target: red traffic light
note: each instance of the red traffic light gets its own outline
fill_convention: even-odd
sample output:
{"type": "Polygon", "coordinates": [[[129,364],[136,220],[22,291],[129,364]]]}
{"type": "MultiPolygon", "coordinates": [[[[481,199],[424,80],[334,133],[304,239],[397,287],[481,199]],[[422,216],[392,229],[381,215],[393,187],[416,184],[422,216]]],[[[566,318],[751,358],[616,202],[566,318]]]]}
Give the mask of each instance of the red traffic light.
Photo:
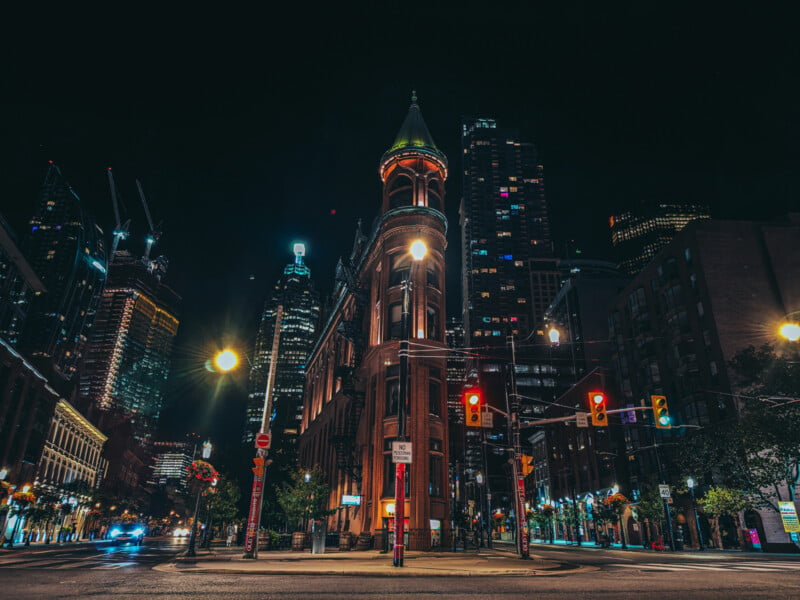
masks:
{"type": "Polygon", "coordinates": [[[593,391],[588,393],[592,424],[595,426],[607,426],[606,403],[607,397],[602,391],[593,391]]]}
{"type": "Polygon", "coordinates": [[[465,411],[466,425],[470,427],[481,427],[482,423],[481,416],[482,394],[480,390],[474,388],[465,390],[463,394],[465,405],[465,411]]]}

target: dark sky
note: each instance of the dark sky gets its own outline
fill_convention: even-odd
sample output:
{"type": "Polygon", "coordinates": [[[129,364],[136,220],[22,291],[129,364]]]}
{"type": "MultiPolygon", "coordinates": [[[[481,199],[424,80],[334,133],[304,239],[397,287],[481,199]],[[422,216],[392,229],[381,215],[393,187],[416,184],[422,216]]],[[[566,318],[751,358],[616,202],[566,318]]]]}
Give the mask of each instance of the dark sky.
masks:
{"type": "MultiPolygon", "coordinates": [[[[190,376],[210,347],[230,341],[247,351],[258,301],[291,256],[291,241],[302,239],[309,244],[307,261],[321,291],[330,291],[336,257],[349,251],[357,218],[370,225],[380,203],[379,160],[401,126],[413,88],[432,134],[451,162],[447,193],[451,266],[458,261],[459,121],[463,114],[492,116],[536,143],[545,166],[547,193],[557,240],[576,239],[590,256],[609,256],[607,218],[612,212],[650,200],[706,202],[716,217],[769,217],[799,209],[797,77],[800,59],[793,19],[758,3],[746,9],[728,3],[715,8],[642,0],[612,3],[563,1],[542,9],[529,2],[443,4],[376,2],[359,7],[337,2],[322,10],[306,2],[253,13],[217,5],[210,11],[160,12],[51,13],[8,23],[2,42],[3,69],[0,75],[0,211],[20,233],[35,207],[47,160],[54,160],[107,231],[113,226],[105,168],[112,165],[132,223],[131,249],[146,230],[133,179],[140,178],[156,221],[163,221],[163,239],[155,251],[170,257],[169,283],[184,297],[166,424],[178,431],[194,411],[204,412],[212,381],[190,376]]],[[[211,414],[220,429],[238,427],[234,411],[243,388],[228,384],[211,414]]]]}

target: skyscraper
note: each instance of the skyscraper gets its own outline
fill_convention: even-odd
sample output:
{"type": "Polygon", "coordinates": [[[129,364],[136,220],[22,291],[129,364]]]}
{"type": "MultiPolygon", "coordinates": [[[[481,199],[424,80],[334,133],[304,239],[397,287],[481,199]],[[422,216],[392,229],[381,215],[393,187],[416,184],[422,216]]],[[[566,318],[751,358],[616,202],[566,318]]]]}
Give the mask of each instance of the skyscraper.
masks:
{"type": "Polygon", "coordinates": [[[261,430],[267,386],[271,386],[270,413],[267,417],[267,426],[271,428],[276,446],[295,448],[303,409],[303,390],[305,382],[305,364],[314,342],[320,311],[319,295],[314,289],[310,268],[304,263],[305,246],[299,243],[294,245],[294,261],[286,266],[271,295],[265,304],[256,338],[253,362],[250,375],[248,403],[243,439],[244,443],[252,443],[256,434],[261,430]]]}
{"type": "Polygon", "coordinates": [[[687,204],[663,204],[648,204],[634,211],[627,211],[609,218],[612,244],[615,250],[620,270],[630,275],[635,275],[645,267],[661,248],[665,247],[680,230],[693,220],[711,218],[707,206],[687,204]]]}
{"type": "Polygon", "coordinates": [[[514,332],[524,336],[534,327],[530,288],[529,259],[551,257],[553,252],[547,204],[545,199],[543,170],[533,144],[522,140],[517,130],[498,128],[494,119],[470,118],[462,123],[463,195],[460,211],[462,229],[463,299],[464,325],[467,345],[505,345],[507,335],[514,332]]]}
{"type": "Polygon", "coordinates": [[[146,446],[151,440],[164,403],[165,382],[169,373],[173,344],[179,324],[176,311],[180,298],[174,291],[161,281],[167,264],[163,257],[147,264],[127,252],[118,250],[101,301],[91,339],[81,380],[81,396],[93,410],[124,410],[132,424],[133,436],[146,446]]]}
{"type": "Polygon", "coordinates": [[[16,239],[10,227],[0,215],[0,337],[13,347],[17,345],[22,330],[34,295],[46,292],[45,288],[24,257],[18,247],[16,239]]]}
{"type": "Polygon", "coordinates": [[[43,184],[40,203],[36,212],[30,221],[30,228],[23,240],[23,252],[48,291],[34,297],[20,341],[19,348],[46,371],[52,369],[64,379],[71,380],[75,375],[82,357],[106,278],[107,268],[102,231],[85,210],[77,194],[65,179],[58,167],[51,161],[43,184]]]}

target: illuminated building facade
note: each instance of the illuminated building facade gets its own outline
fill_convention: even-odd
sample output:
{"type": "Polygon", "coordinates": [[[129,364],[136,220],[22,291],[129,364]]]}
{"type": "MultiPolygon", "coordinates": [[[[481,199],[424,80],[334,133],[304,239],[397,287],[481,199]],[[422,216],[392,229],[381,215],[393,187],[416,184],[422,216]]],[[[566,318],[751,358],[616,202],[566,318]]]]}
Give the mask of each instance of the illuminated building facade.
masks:
{"type": "Polygon", "coordinates": [[[306,361],[314,344],[320,312],[319,296],[314,287],[309,267],[304,262],[305,246],[299,243],[294,245],[295,260],[286,266],[269,299],[265,304],[256,338],[253,363],[250,374],[248,403],[243,441],[251,445],[257,433],[261,430],[265,401],[265,395],[272,368],[271,389],[271,412],[268,425],[273,435],[273,457],[278,453],[287,453],[287,459],[296,460],[296,448],[303,408],[303,395],[306,361]],[[277,350],[276,361],[272,366],[273,353],[277,350]]]}
{"type": "Polygon", "coordinates": [[[76,192],[68,183],[57,166],[51,162],[45,178],[37,211],[30,221],[30,229],[23,238],[22,249],[33,270],[41,280],[48,291],[34,297],[18,347],[47,373],[52,369],[64,379],[73,380],[82,359],[105,281],[107,271],[103,233],[84,208],[76,192]]]}
{"type": "Polygon", "coordinates": [[[46,440],[49,424],[59,398],[58,394],[49,384],[46,378],[25,358],[4,340],[0,338],[0,469],[7,469],[6,480],[20,486],[33,483],[37,464],[46,440]]]}
{"type": "Polygon", "coordinates": [[[176,312],[180,297],[161,281],[162,271],[155,271],[125,251],[117,251],[106,288],[103,293],[81,380],[81,395],[92,411],[123,410],[133,426],[134,437],[146,446],[150,442],[164,403],[164,390],[170,367],[173,344],[179,325],[176,312]]]}
{"type": "Polygon", "coordinates": [[[18,247],[16,239],[10,227],[0,215],[0,337],[9,343],[13,347],[17,346],[33,297],[46,291],[44,286],[27,261],[18,247]]]}
{"type": "Polygon", "coordinates": [[[394,519],[395,465],[392,460],[392,443],[398,436],[399,374],[399,349],[404,282],[410,279],[410,347],[406,436],[412,445],[413,463],[408,465],[405,513],[409,549],[428,549],[446,543],[449,533],[448,437],[447,416],[447,346],[445,338],[445,251],[447,222],[444,211],[444,184],[447,174],[447,159],[435,145],[414,99],[394,143],[382,158],[379,171],[383,185],[382,203],[373,229],[365,236],[359,226],[351,254],[339,263],[332,310],[319,335],[308,362],[300,451],[301,466],[319,465],[331,487],[330,507],[342,506],[342,494],[358,496],[360,505],[344,507],[328,520],[329,530],[352,532],[382,548],[394,519]],[[409,252],[411,242],[420,239],[427,245],[427,254],[420,262],[413,261],[409,252]]]}
{"type": "Polygon", "coordinates": [[[628,211],[609,218],[612,244],[615,249],[620,270],[630,275],[635,275],[645,267],[660,249],[667,245],[676,234],[693,220],[711,218],[707,206],[687,204],[655,204],[644,206],[636,211],[628,211]]]}
{"type": "Polygon", "coordinates": [[[187,469],[193,459],[193,446],[187,442],[154,442],[151,447],[152,461],[151,475],[148,484],[155,486],[172,486],[182,490],[186,489],[187,481],[187,469]]]}
{"type": "MultiPolygon", "coordinates": [[[[662,450],[659,460],[651,449],[654,442],[666,448],[679,443],[689,428],[709,427],[722,421],[737,419],[739,394],[750,395],[749,389],[737,389],[737,377],[730,362],[740,349],[780,343],[778,328],[788,315],[800,310],[800,214],[783,221],[770,222],[698,220],[683,228],[624,289],[613,306],[610,318],[613,359],[619,385],[619,408],[638,406],[653,394],[667,396],[673,429],[654,429],[651,414],[622,421],[625,432],[625,461],[631,469],[630,485],[634,490],[663,464],[668,482],[684,475],[680,466],[669,460],[670,454],[662,450]]],[[[769,551],[772,544],[788,544],[789,540],[779,521],[766,513],[762,524],[760,518],[746,526],[758,529],[762,545],[769,551]]],[[[714,484],[721,475],[714,473],[714,484]]],[[[777,493],[787,494],[785,488],[777,493]]]]}
{"type": "Polygon", "coordinates": [[[460,212],[462,230],[463,298],[463,314],[467,346],[505,345],[507,336],[513,332],[524,337],[536,326],[531,306],[529,259],[553,257],[553,253],[547,204],[545,199],[543,167],[539,162],[534,144],[522,140],[518,132],[497,127],[495,119],[465,119],[462,125],[463,194],[460,212]]]}

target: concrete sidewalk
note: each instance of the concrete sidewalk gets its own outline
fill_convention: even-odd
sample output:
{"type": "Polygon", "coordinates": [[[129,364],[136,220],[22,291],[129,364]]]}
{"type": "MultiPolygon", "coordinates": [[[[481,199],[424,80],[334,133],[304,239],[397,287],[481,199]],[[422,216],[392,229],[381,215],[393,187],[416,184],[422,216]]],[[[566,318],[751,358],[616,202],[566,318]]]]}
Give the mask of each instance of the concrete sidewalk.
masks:
{"type": "Polygon", "coordinates": [[[551,576],[597,570],[593,567],[582,567],[564,562],[546,560],[534,555],[528,560],[522,560],[504,552],[488,550],[478,553],[426,552],[410,551],[405,553],[404,568],[395,568],[392,564],[392,555],[375,551],[330,552],[325,554],[312,554],[308,552],[261,552],[257,560],[242,559],[242,549],[221,548],[198,553],[196,558],[181,557],[174,561],[154,567],[158,571],[189,573],[225,573],[286,575],[409,576],[551,576]]]}

